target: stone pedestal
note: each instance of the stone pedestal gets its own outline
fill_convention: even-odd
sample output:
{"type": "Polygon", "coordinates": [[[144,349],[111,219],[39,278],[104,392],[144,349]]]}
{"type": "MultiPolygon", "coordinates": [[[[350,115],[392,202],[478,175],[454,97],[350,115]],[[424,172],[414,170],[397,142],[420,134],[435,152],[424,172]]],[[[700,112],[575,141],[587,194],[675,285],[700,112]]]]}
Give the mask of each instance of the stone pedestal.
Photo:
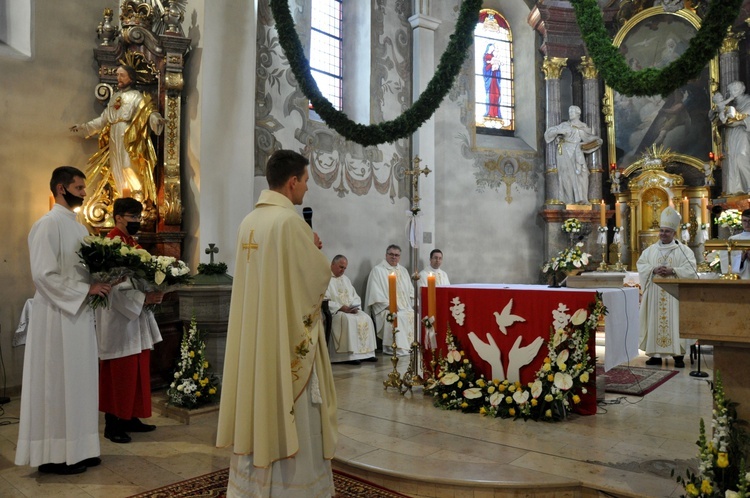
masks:
{"type": "Polygon", "coordinates": [[[200,283],[180,290],[179,311],[179,319],[188,326],[194,316],[199,330],[206,332],[206,357],[209,362],[211,371],[216,375],[221,377],[223,369],[231,293],[231,283],[205,284],[200,283]]]}

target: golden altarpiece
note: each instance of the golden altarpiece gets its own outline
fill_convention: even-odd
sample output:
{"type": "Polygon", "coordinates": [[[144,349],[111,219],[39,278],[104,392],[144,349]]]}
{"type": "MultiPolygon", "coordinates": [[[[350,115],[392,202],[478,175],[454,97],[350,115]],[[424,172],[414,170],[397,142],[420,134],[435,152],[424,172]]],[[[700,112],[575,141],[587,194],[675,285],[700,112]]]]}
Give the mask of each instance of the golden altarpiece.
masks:
{"type": "MultiPolygon", "coordinates": [[[[585,250],[600,260],[607,251],[597,249],[602,237],[596,238],[599,227],[604,225],[607,243],[613,242],[616,224],[620,245],[611,244],[610,249],[616,248],[627,268],[633,269],[641,251],[657,240],[659,213],[670,204],[683,215],[684,228],[678,235],[696,254],[701,262],[706,236],[700,225],[707,225],[709,236],[724,235],[712,222],[722,209],[743,209],[749,207],[747,194],[727,195],[722,188],[726,174],[722,167],[722,125],[717,119],[712,97],[718,92],[726,94],[729,83],[740,80],[740,44],[748,27],[740,18],[729,31],[721,49],[698,77],[669,95],[640,96],[632,97],[621,95],[602,82],[592,60],[587,56],[571,7],[559,4],[536,4],[528,21],[541,34],[546,97],[546,129],[560,125],[570,104],[582,109],[581,120],[595,133],[605,139],[605,146],[586,157],[589,174],[588,202],[571,205],[561,201],[561,173],[557,167],[555,143],[547,144],[545,156],[545,202],[540,214],[546,223],[546,258],[568,243],[560,227],[566,219],[575,217],[589,226],[585,250]]],[[[602,9],[604,20],[613,36],[613,44],[618,47],[632,69],[663,68],[679,57],[700,28],[705,10],[703,3],[687,0],[678,7],[651,6],[654,2],[611,2],[602,9]]],[[[598,269],[612,268],[617,256],[611,252],[607,260],[598,269]]]]}
{"type": "MultiPolygon", "coordinates": [[[[136,88],[163,118],[163,131],[155,136],[147,126],[141,138],[153,147],[154,167],[141,161],[138,166],[150,184],[152,195],[142,191],[119,191],[110,170],[111,160],[100,161],[95,175],[90,175],[97,156],[92,156],[87,174],[92,192],[87,197],[82,213],[86,224],[95,232],[104,232],[113,226],[112,209],[114,201],[121,197],[134,197],[144,204],[142,229],[138,237],[139,243],[152,254],[165,255],[181,258],[181,247],[185,234],[182,230],[181,172],[181,126],[183,71],[191,40],[185,37],[181,26],[187,0],[125,0],[120,3],[119,26],[113,20],[115,13],[109,8],[104,9],[102,21],[95,27],[100,43],[93,51],[99,78],[94,94],[104,109],[117,89],[117,68],[122,65],[132,66],[137,72],[136,88]]],[[[179,347],[182,334],[182,323],[179,318],[179,293],[169,293],[155,313],[164,340],[157,344],[151,358],[152,385],[159,387],[168,384],[176,360],[179,356],[179,347]]],[[[108,146],[108,132],[99,135],[99,153],[108,146]]]]}

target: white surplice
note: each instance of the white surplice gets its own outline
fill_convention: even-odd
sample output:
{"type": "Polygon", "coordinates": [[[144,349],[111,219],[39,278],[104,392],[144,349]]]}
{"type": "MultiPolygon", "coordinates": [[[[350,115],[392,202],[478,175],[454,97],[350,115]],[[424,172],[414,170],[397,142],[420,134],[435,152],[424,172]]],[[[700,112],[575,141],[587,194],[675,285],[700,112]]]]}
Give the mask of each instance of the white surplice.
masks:
{"type": "Polygon", "coordinates": [[[349,278],[345,274],[338,277],[332,276],[325,296],[329,301],[329,309],[332,315],[332,327],[330,340],[328,346],[330,359],[332,363],[370,358],[375,357],[376,342],[374,326],[371,317],[361,310],[361,301],[349,278]],[[347,313],[341,310],[342,306],[360,307],[357,313],[347,313]]]}
{"type": "Polygon", "coordinates": [[[34,467],[47,463],[66,463],[70,465],[100,455],[98,427],[98,371],[97,348],[93,314],[86,302],[90,277],[76,253],[87,233],[86,228],[75,220],[75,213],[56,203],[52,209],[33,225],[28,238],[32,276],[36,289],[29,322],[24,360],[18,441],[15,460],[16,465],[29,465],[34,467]]]}
{"type": "Polygon", "coordinates": [[[419,276],[419,287],[427,287],[428,283],[426,278],[432,273],[436,278],[436,286],[445,286],[450,285],[450,282],[446,272],[441,269],[435,269],[429,266],[427,269],[420,271],[419,276]]]}
{"type": "Polygon", "coordinates": [[[393,325],[386,320],[389,308],[389,285],[388,276],[392,273],[397,274],[397,327],[396,342],[398,355],[408,355],[414,338],[414,312],[413,308],[414,296],[414,291],[408,271],[401,264],[393,267],[384,260],[372,269],[368,279],[365,303],[365,308],[374,317],[377,336],[383,340],[383,352],[387,354],[393,354],[393,325]]]}
{"type": "Polygon", "coordinates": [[[640,313],[640,347],[647,355],[676,356],[684,355],[690,342],[686,339],[679,339],[679,301],[653,282],[653,269],[659,266],[666,266],[674,269],[676,275],[666,278],[697,278],[695,257],[691,249],[675,240],[669,244],[656,243],[645,249],[636,263],[643,289],[640,313]]]}

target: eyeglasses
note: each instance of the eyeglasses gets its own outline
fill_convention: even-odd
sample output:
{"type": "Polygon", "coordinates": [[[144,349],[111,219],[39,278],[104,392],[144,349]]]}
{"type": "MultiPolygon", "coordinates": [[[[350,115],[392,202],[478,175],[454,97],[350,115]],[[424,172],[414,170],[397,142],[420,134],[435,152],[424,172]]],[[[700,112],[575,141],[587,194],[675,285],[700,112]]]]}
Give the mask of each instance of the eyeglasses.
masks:
{"type": "Polygon", "coordinates": [[[400,254],[398,253],[388,253],[385,255],[389,256],[394,257],[400,257],[400,254]]]}

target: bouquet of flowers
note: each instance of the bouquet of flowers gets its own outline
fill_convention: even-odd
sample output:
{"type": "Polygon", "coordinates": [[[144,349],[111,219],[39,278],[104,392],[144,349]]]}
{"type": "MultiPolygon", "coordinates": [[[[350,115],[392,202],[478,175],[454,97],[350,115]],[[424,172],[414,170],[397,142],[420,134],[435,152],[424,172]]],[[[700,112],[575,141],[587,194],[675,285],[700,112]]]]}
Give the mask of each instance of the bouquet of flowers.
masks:
{"type": "Polygon", "coordinates": [[[566,233],[579,233],[582,229],[582,225],[580,221],[576,218],[572,218],[565,220],[561,227],[561,230],[566,233]]]}
{"type": "Polygon", "coordinates": [[[550,275],[558,271],[569,271],[577,269],[582,269],[588,264],[591,254],[582,251],[583,243],[579,241],[576,245],[570,248],[565,248],[543,265],[542,270],[543,274],[550,275]]]}
{"type": "Polygon", "coordinates": [[[742,229],[741,216],[740,211],[736,209],[729,209],[722,212],[717,219],[717,223],[722,227],[733,229],[742,229]]]}
{"type": "Polygon", "coordinates": [[[700,420],[699,454],[700,462],[697,475],[688,470],[685,477],[679,476],[675,480],[683,485],[688,497],[712,498],[747,497],[750,476],[743,457],[742,449],[747,443],[747,435],[740,427],[736,418],[736,403],[732,403],[725,396],[720,374],[716,370],[713,394],[714,404],[711,439],[707,439],[704,420],[700,420]]]}
{"type": "Polygon", "coordinates": [[[191,282],[190,269],[182,260],[169,256],[151,256],[151,260],[149,268],[141,282],[144,291],[157,291],[165,293],[173,290],[180,286],[191,282]]]}
{"type": "MultiPolygon", "coordinates": [[[[121,237],[108,238],[96,235],[91,235],[84,238],[77,253],[83,263],[88,268],[94,282],[113,284],[130,276],[144,276],[150,271],[151,263],[151,255],[143,249],[136,249],[122,242],[121,237]]],[[[89,305],[94,309],[108,303],[107,298],[102,296],[90,296],[89,305]]]]}
{"type": "Polygon", "coordinates": [[[174,374],[174,380],[167,391],[168,402],[173,405],[189,408],[193,408],[210,402],[217,397],[219,389],[218,381],[214,375],[208,372],[209,364],[205,357],[205,345],[202,332],[198,330],[195,317],[193,317],[189,328],[185,328],[180,348],[180,359],[174,374]]]}

